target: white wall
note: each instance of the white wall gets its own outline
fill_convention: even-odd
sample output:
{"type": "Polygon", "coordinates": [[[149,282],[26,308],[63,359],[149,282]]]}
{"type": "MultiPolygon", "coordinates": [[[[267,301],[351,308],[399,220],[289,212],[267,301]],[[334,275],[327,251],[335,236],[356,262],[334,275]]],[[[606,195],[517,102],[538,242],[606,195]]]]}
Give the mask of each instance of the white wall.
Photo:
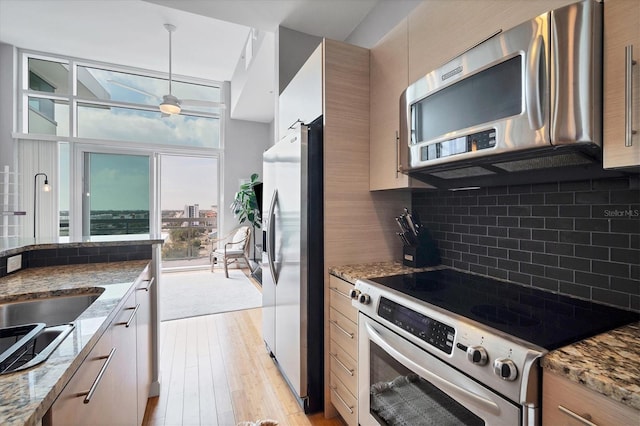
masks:
{"type": "Polygon", "coordinates": [[[14,170],[14,148],[15,144],[12,137],[12,133],[15,128],[17,109],[16,91],[17,87],[17,52],[14,46],[0,43],[0,168],[8,164],[13,172],[14,170]]]}
{"type": "MultiPolygon", "coordinates": [[[[220,204],[220,236],[226,235],[229,231],[238,226],[238,220],[234,217],[229,208],[235,193],[243,180],[248,180],[253,173],[258,173],[262,179],[262,154],[273,142],[272,124],[230,119],[225,113],[224,128],[224,150],[220,204]]],[[[227,98],[228,96],[228,81],[227,84],[227,98]]]]}

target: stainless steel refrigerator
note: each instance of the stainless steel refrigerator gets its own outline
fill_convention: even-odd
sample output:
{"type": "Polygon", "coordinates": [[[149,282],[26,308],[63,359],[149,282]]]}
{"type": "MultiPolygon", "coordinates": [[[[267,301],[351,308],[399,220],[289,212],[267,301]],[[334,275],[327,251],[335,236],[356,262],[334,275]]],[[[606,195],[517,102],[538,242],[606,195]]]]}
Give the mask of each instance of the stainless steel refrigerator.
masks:
{"type": "Polygon", "coordinates": [[[263,237],[265,250],[262,257],[263,315],[263,336],[267,349],[306,413],[323,410],[323,355],[324,351],[323,332],[323,179],[322,116],[307,125],[302,124],[264,153],[263,174],[263,237]]]}

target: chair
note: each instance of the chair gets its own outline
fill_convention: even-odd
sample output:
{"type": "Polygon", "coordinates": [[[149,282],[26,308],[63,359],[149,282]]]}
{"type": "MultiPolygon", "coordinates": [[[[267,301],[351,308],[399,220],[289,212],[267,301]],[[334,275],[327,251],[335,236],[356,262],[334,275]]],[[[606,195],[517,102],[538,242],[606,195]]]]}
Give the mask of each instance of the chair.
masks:
{"type": "Polygon", "coordinates": [[[229,279],[228,269],[228,265],[242,258],[250,268],[249,255],[251,236],[251,228],[248,226],[240,226],[223,238],[212,240],[212,250],[210,254],[211,270],[214,273],[214,266],[220,259],[224,265],[225,275],[229,279]],[[216,244],[223,241],[228,241],[221,247],[214,248],[216,244]]]}

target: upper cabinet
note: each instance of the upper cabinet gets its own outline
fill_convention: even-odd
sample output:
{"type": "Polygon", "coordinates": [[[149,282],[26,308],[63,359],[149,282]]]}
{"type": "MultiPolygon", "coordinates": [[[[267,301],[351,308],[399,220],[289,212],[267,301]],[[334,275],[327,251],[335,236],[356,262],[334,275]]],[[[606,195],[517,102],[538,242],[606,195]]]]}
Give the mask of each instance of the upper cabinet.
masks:
{"type": "Polygon", "coordinates": [[[605,24],[604,29],[604,57],[603,105],[604,109],[603,140],[604,168],[622,168],[640,165],[640,22],[640,2],[636,0],[607,0],[604,7],[605,24]]]}
{"type": "Polygon", "coordinates": [[[319,117],[323,112],[323,80],[322,69],[323,59],[322,44],[315,49],[315,50],[296,75],[282,92],[279,97],[278,138],[285,137],[292,126],[299,122],[307,124],[319,117]]]}
{"type": "Polygon", "coordinates": [[[370,51],[370,190],[378,190],[400,188],[407,188],[409,184],[408,176],[399,172],[399,163],[400,149],[397,139],[399,128],[399,105],[401,93],[408,85],[408,52],[407,23],[406,19],[396,27],[377,45],[370,51]]]}

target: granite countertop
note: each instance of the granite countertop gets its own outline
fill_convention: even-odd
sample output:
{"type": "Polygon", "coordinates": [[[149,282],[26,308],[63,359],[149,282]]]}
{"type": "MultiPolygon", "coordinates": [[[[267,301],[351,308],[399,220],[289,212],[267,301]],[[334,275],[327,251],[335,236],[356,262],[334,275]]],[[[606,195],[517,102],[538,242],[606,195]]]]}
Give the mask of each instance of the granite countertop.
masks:
{"type": "Polygon", "coordinates": [[[379,262],[372,263],[349,265],[345,265],[333,267],[329,267],[329,273],[349,282],[355,284],[356,280],[377,277],[396,275],[438,269],[442,267],[432,267],[414,268],[406,266],[399,262],[379,262]]]}
{"type": "Polygon", "coordinates": [[[160,238],[154,238],[147,234],[130,234],[126,235],[87,236],[76,238],[65,237],[45,238],[30,238],[4,237],[0,238],[0,256],[7,256],[27,251],[45,249],[64,247],[87,247],[116,245],[121,246],[126,245],[163,243],[165,241],[160,238]]]}
{"type": "MultiPolygon", "coordinates": [[[[554,373],[562,376],[624,404],[640,410],[640,322],[610,331],[548,353],[541,360],[542,367],[554,373]]],[[[409,273],[436,268],[413,268],[407,267],[398,262],[375,263],[337,266],[328,268],[330,273],[355,285],[356,279],[378,277],[409,273]]]]}
{"type": "Polygon", "coordinates": [[[143,271],[149,261],[137,261],[28,268],[0,278],[0,303],[46,297],[77,294],[100,293],[98,299],[76,320],[74,329],[44,363],[24,371],[0,375],[0,424],[7,426],[38,425],[43,416],[86,357],[114,317],[128,295],[132,291],[135,280],[143,271]]]}
{"type": "Polygon", "coordinates": [[[635,323],[584,340],[548,353],[541,361],[542,367],[553,373],[585,386],[614,400],[634,408],[640,411],[640,323],[635,323]]]}

